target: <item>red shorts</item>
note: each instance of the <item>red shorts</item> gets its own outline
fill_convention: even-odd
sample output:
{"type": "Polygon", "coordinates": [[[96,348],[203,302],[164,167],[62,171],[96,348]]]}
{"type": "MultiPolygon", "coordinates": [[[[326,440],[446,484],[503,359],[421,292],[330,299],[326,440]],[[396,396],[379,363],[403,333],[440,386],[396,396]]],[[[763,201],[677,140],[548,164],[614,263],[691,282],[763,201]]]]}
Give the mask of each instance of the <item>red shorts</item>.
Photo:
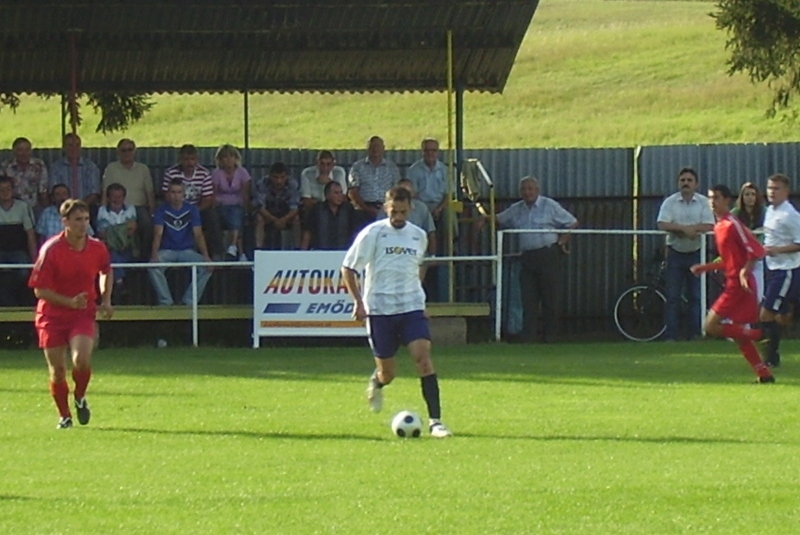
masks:
{"type": "Polygon", "coordinates": [[[79,314],[65,318],[56,318],[41,316],[35,317],[35,326],[38,334],[39,342],[39,347],[43,349],[60,347],[68,345],[70,340],[76,336],[83,335],[91,337],[95,337],[95,321],[94,314],[79,314]]]}
{"type": "MultiPolygon", "coordinates": [[[[737,324],[754,324],[758,322],[759,314],[759,306],[756,295],[755,290],[749,292],[742,288],[737,281],[735,285],[727,286],[712,306],[711,309],[721,317],[729,320],[737,324]]],[[[756,288],[753,284],[750,288],[756,288]]]]}

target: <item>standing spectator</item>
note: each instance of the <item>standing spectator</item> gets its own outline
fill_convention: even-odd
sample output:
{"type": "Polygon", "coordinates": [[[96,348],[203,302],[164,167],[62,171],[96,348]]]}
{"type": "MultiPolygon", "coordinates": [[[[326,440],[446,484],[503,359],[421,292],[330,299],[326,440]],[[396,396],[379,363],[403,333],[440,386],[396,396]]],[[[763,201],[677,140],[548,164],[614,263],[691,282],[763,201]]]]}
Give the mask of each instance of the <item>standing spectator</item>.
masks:
{"type": "Polygon", "coordinates": [[[212,180],[215,191],[216,208],[223,229],[231,232],[230,243],[227,249],[227,256],[236,259],[246,261],[241,235],[243,224],[245,207],[249,205],[249,184],[251,177],[247,170],[241,166],[241,154],[234,146],[227,144],[219,148],[215,156],[217,167],[212,174],[212,180]]]}
{"type": "Polygon", "coordinates": [[[136,213],[138,240],[145,255],[150,249],[153,229],[152,216],[156,208],[153,181],[150,170],[146,164],[136,161],[136,146],[133,140],[124,137],[118,142],[117,151],[118,160],[107,165],[102,179],[103,196],[101,204],[107,205],[106,193],[110,185],[117,184],[123,186],[126,192],[125,203],[133,207],[136,213]]]}
{"type": "MultiPolygon", "coordinates": [[[[211,262],[204,238],[199,210],[185,199],[184,183],[182,177],[173,179],[168,188],[166,202],[157,209],[154,215],[154,238],[152,246],[151,262],[211,262]]],[[[155,267],[148,270],[152,285],[157,297],[158,305],[173,305],[173,300],[165,274],[166,267],[155,267]]],[[[211,275],[211,267],[202,267],[198,269],[197,292],[197,301],[201,299],[206,285],[211,275]]],[[[191,280],[181,300],[184,305],[193,305],[194,299],[191,280]]]]}
{"type": "MultiPolygon", "coordinates": [[[[125,186],[117,183],[109,184],[104,192],[105,204],[99,208],[97,221],[98,229],[98,236],[108,247],[112,263],[129,263],[140,257],[140,245],[137,232],[137,209],[126,202],[127,192],[125,186]]],[[[124,285],[125,268],[117,267],[114,271],[114,296],[121,299],[125,299],[128,293],[124,285]]]]}
{"type": "Polygon", "coordinates": [[[426,236],[423,230],[406,222],[410,209],[411,194],[405,188],[395,187],[388,192],[386,198],[387,220],[374,222],[363,229],[345,255],[341,271],[343,281],[354,302],[354,316],[357,321],[367,321],[367,330],[376,368],[368,381],[367,398],[370,409],[376,413],[382,409],[383,388],[394,380],[396,368],[395,355],[401,343],[405,345],[414,361],[424,400],[428,410],[430,435],[435,438],[445,438],[453,435],[441,421],[440,392],[438,378],[431,359],[431,339],[428,319],[425,314],[425,295],[420,282],[420,269],[426,250],[426,236]],[[360,285],[356,275],[363,272],[364,276],[360,285]]]}
{"type": "Polygon", "coordinates": [[[353,236],[357,226],[356,215],[352,205],[347,202],[341,185],[335,181],[329,181],[324,188],[325,201],[313,205],[305,220],[300,249],[305,250],[311,249],[318,250],[346,250],[352,242],[353,236]]]}
{"type": "Polygon", "coordinates": [[[688,302],[687,321],[688,339],[700,337],[701,321],[700,298],[700,280],[691,273],[690,267],[700,262],[701,234],[713,230],[714,217],[709,207],[708,199],[704,196],[696,193],[699,183],[696,171],[690,167],[683,167],[678,174],[678,185],[679,191],[669,196],[663,201],[657,219],[657,229],[668,232],[666,239],[666,286],[667,302],[665,312],[666,331],[663,338],[668,341],[678,340],[681,297],[684,290],[688,302]]]}
{"type": "MultiPolygon", "coordinates": [[[[36,240],[32,215],[29,205],[25,202],[14,198],[14,179],[4,175],[0,175],[0,263],[15,264],[31,264],[36,256],[36,240]]],[[[28,269],[13,269],[8,275],[10,280],[4,280],[0,285],[0,306],[24,305],[21,293],[28,275],[28,269]]]]}
{"type": "Polygon", "coordinates": [[[299,234],[299,220],[298,216],[299,194],[295,182],[288,179],[288,170],[284,163],[276,162],[270,167],[268,176],[253,181],[252,204],[255,214],[255,244],[257,249],[278,250],[282,249],[282,234],[284,230],[292,230],[295,246],[299,246],[300,241],[295,234],[299,234]]]}
{"type": "Polygon", "coordinates": [[[37,217],[48,203],[48,172],[45,163],[40,159],[31,156],[32,150],[31,142],[26,137],[17,137],[12,144],[13,159],[4,162],[0,168],[0,174],[12,177],[14,181],[14,196],[19,199],[25,201],[34,212],[37,217]]]}
{"type": "Polygon", "coordinates": [[[202,230],[211,255],[216,259],[221,259],[224,253],[223,249],[221,225],[218,213],[215,208],[214,189],[211,174],[208,169],[198,163],[198,152],[194,145],[186,144],[179,149],[179,163],[166,170],[162,182],[162,192],[166,195],[172,182],[176,178],[180,178],[185,186],[185,201],[199,208],[202,224],[202,230]]]}
{"type": "Polygon", "coordinates": [[[438,159],[439,153],[439,142],[432,138],[426,138],[421,142],[422,158],[410,166],[407,172],[407,177],[413,185],[418,199],[425,203],[437,223],[440,223],[442,214],[447,204],[447,167],[438,159]]]}
{"type": "Polygon", "coordinates": [[[82,200],[90,207],[91,221],[95,220],[98,206],[100,202],[101,183],[99,167],[92,161],[82,156],[81,138],[77,134],[69,133],[64,136],[62,149],[63,157],[51,163],[49,175],[49,188],[59,184],[67,184],[74,197],[82,200]]]}
{"type": "MultiPolygon", "coordinates": [[[[734,207],[731,213],[741,221],[746,227],[752,231],[759,231],[763,230],[766,209],[764,197],[757,186],[751,182],[746,182],[742,186],[734,207]]],[[[763,297],[764,283],[764,267],[765,261],[761,259],[753,266],[753,275],[756,281],[756,287],[755,289],[757,300],[760,303],[763,297]]],[[[755,236],[763,245],[763,233],[755,236]]]]}
{"type": "MultiPolygon", "coordinates": [[[[523,233],[519,235],[519,245],[521,252],[521,267],[519,276],[520,292],[523,311],[522,339],[527,343],[535,342],[537,335],[537,319],[540,307],[543,320],[542,340],[546,343],[552,342],[558,331],[558,321],[560,313],[560,298],[563,258],[569,253],[568,244],[571,235],[567,233],[557,234],[558,229],[573,229],[578,227],[578,220],[553,199],[540,195],[539,181],[531,175],[518,181],[521,199],[496,216],[497,226],[518,229],[544,229],[553,231],[544,233],[523,233]]],[[[479,231],[485,223],[486,219],[479,219],[479,231]]]]}
{"type": "MultiPolygon", "coordinates": [[[[60,233],[64,230],[60,208],[63,202],[70,198],[71,193],[68,187],[64,184],[58,184],[52,188],[49,205],[41,213],[36,223],[35,231],[39,238],[39,244],[43,244],[48,239],[60,233]]],[[[94,235],[91,225],[87,231],[90,236],[94,235]]]]}
{"type": "Polygon", "coordinates": [[[754,266],[764,257],[765,251],[756,239],[729,210],[729,205],[732,195],[728,187],[723,185],[717,185],[709,190],[708,195],[713,212],[717,219],[714,229],[715,240],[721,261],[691,266],[692,273],[696,275],[709,271],[725,270],[725,283],[723,292],[710,308],[705,321],[706,332],[712,336],[730,338],[736,342],[742,354],[756,373],[758,383],[775,383],[774,378],[765,364],[761,362],[760,356],[754,342],[762,336],[762,330],[749,328],[758,320],[758,305],[754,293],[755,279],[752,272],[754,266]]]}
{"type": "Polygon", "coordinates": [[[363,219],[363,225],[374,221],[383,203],[387,191],[393,187],[401,177],[397,165],[384,157],[385,147],[383,139],[378,136],[372,136],[368,142],[367,157],[354,163],[350,171],[348,195],[363,219]]]}
{"type": "Polygon", "coordinates": [[[764,335],[768,340],[764,355],[767,366],[774,368],[780,366],[780,354],[781,326],[778,322],[789,324],[793,307],[800,296],[800,214],[789,201],[790,187],[790,178],[783,174],[774,174],[767,179],[767,198],[771,204],[766,211],[764,225],[765,235],[766,265],[767,269],[764,295],[761,306],[760,315],[764,335]]]}
{"type": "Polygon", "coordinates": [[[307,214],[316,203],[327,200],[323,189],[332,181],[339,183],[343,192],[347,192],[347,177],[345,171],[342,167],[335,165],[336,161],[332,152],[328,150],[322,150],[317,153],[315,165],[306,168],[301,172],[300,187],[300,194],[304,212],[307,214]]]}
{"type": "Polygon", "coordinates": [[[39,347],[43,349],[49,370],[50,390],[60,416],[57,428],[64,429],[72,427],[72,417],[68,402],[69,388],[66,378],[66,361],[70,352],[72,359],[72,377],[75,383],[74,403],[80,425],[88,425],[91,414],[85,396],[92,373],[91,360],[96,335],[97,279],[100,274],[101,302],[99,309],[106,319],[113,315],[111,297],[113,276],[106,247],[96,239],[86,236],[89,225],[89,208],[83,201],[71,199],[63,203],[61,213],[65,227],[64,232],[48,240],[42,248],[28,282],[38,299],[35,321],[39,339],[39,347]]]}

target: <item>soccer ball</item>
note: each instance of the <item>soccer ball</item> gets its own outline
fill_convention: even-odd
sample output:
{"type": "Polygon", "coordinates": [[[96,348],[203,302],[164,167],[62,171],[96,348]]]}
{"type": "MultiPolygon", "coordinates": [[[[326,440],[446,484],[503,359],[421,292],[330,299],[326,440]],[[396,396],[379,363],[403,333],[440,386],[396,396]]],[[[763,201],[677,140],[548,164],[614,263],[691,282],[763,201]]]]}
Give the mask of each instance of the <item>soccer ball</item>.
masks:
{"type": "Polygon", "coordinates": [[[395,415],[391,423],[391,429],[396,436],[403,438],[417,438],[421,436],[422,432],[422,422],[420,418],[416,413],[409,411],[402,411],[395,415]]]}

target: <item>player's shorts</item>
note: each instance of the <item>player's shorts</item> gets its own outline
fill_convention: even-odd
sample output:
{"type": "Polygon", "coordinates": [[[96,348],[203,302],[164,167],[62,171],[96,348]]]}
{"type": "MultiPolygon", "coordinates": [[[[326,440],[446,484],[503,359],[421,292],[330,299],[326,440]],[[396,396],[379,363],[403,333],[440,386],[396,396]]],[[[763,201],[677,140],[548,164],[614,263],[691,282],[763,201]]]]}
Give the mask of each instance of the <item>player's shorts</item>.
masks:
{"type": "Polygon", "coordinates": [[[369,342],[374,356],[378,358],[393,358],[401,344],[406,345],[416,340],[423,339],[430,340],[429,322],[423,311],[419,310],[395,315],[372,315],[367,317],[367,330],[369,342]]]}
{"type": "Polygon", "coordinates": [[[39,343],[39,347],[43,349],[61,347],[68,345],[70,340],[76,336],[83,335],[91,337],[95,337],[95,320],[93,312],[92,314],[81,314],[64,318],[54,318],[41,316],[37,316],[35,320],[35,325],[38,335],[39,343]]]}
{"type": "Polygon", "coordinates": [[[765,276],[764,296],[761,305],[764,309],[772,311],[774,313],[786,313],[789,309],[790,304],[796,302],[800,296],[800,270],[797,269],[793,270],[767,270],[765,276]]]}
{"type": "Polygon", "coordinates": [[[751,274],[750,279],[750,292],[741,287],[738,281],[726,285],[722,293],[710,308],[721,317],[727,319],[736,324],[754,324],[758,322],[759,314],[759,306],[756,294],[755,278],[751,274]]]}

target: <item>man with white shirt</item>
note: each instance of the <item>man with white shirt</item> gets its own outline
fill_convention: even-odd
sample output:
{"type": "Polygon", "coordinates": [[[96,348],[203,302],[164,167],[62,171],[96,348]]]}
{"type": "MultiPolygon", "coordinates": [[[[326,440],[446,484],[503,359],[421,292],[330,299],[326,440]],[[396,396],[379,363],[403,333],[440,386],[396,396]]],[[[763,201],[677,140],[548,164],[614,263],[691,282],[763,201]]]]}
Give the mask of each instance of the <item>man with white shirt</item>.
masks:
{"type": "Polygon", "coordinates": [[[668,232],[666,239],[666,299],[665,320],[666,328],[664,339],[668,341],[676,341],[679,335],[679,316],[681,296],[685,288],[688,303],[687,322],[687,339],[699,338],[701,330],[700,280],[692,274],[691,267],[700,263],[701,234],[713,230],[715,220],[706,197],[696,193],[699,183],[697,172],[692,167],[683,167],[678,174],[678,183],[679,191],[667,197],[662,203],[657,219],[657,229],[668,232]]]}
{"type": "Polygon", "coordinates": [[[326,200],[324,190],[327,184],[332,181],[339,183],[343,192],[347,192],[347,176],[345,171],[342,167],[335,165],[336,161],[332,152],[328,150],[321,150],[317,155],[315,165],[306,168],[301,172],[300,189],[300,195],[304,214],[307,214],[316,203],[326,200]]]}
{"type": "Polygon", "coordinates": [[[367,322],[367,330],[376,368],[368,383],[367,396],[370,408],[376,413],[382,409],[382,389],[394,379],[396,366],[394,357],[401,343],[406,345],[415,363],[420,380],[422,392],[428,411],[431,437],[444,438],[452,434],[440,420],[440,400],[438,379],[430,357],[431,347],[429,324],[425,312],[425,296],[420,279],[420,272],[427,247],[427,237],[425,231],[407,222],[411,205],[411,193],[403,187],[393,187],[387,192],[384,205],[389,218],[371,223],[360,232],[345,256],[342,268],[342,279],[354,301],[354,318],[367,322]],[[358,279],[363,270],[363,295],[358,279]]]}
{"type": "Polygon", "coordinates": [[[779,349],[781,333],[781,329],[778,323],[779,316],[791,314],[791,308],[800,296],[800,214],[789,201],[790,179],[785,174],[774,174],[767,179],[767,198],[770,204],[766,212],[764,226],[764,243],[767,269],[764,292],[760,312],[760,318],[767,343],[764,356],[767,366],[778,367],[780,363],[779,349]]]}

